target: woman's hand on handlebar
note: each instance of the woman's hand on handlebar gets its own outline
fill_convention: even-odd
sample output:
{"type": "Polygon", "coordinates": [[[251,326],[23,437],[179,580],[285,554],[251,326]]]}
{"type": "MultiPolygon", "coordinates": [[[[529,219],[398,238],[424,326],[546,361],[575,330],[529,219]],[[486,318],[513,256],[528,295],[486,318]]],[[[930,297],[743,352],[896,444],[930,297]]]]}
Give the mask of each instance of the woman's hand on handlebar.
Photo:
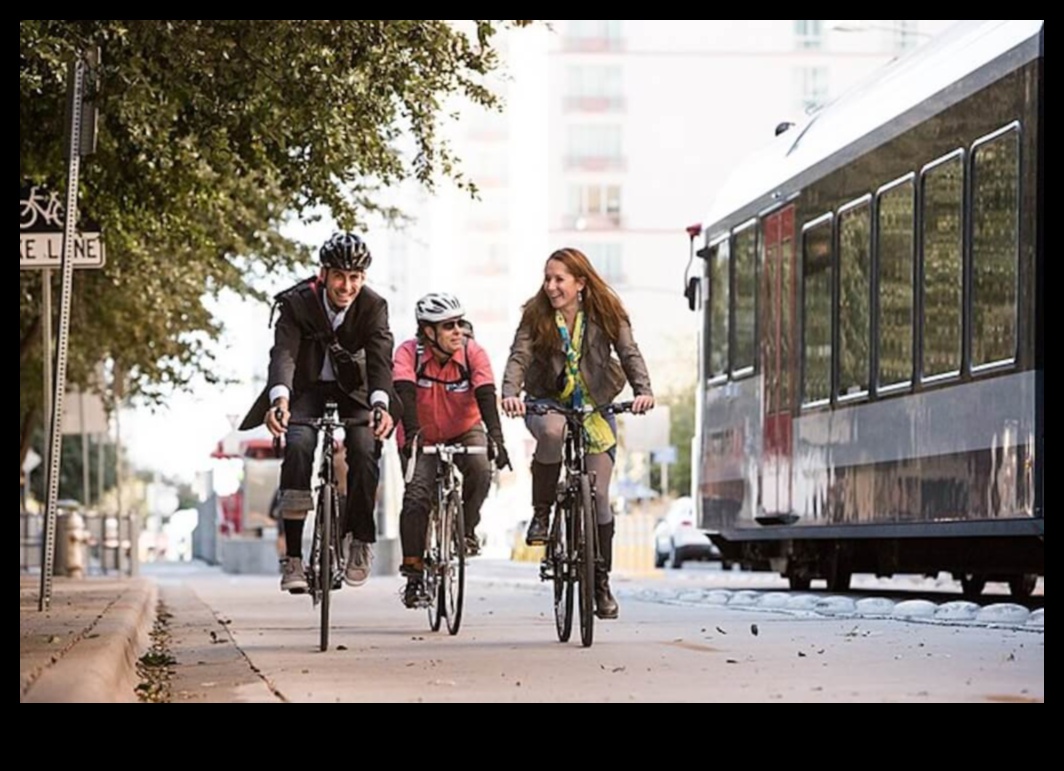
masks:
{"type": "Polygon", "coordinates": [[[289,403],[287,399],[282,398],[277,400],[273,406],[267,412],[265,424],[267,428],[273,437],[278,438],[282,436],[286,433],[290,418],[289,403]]]}
{"type": "Polygon", "coordinates": [[[504,413],[510,418],[524,417],[526,413],[526,409],[524,401],[519,398],[512,397],[502,399],[501,406],[504,413]]]}
{"type": "Polygon", "coordinates": [[[644,395],[636,397],[632,403],[632,407],[631,410],[633,414],[640,415],[644,414],[652,410],[655,405],[655,401],[654,397],[644,395]]]}

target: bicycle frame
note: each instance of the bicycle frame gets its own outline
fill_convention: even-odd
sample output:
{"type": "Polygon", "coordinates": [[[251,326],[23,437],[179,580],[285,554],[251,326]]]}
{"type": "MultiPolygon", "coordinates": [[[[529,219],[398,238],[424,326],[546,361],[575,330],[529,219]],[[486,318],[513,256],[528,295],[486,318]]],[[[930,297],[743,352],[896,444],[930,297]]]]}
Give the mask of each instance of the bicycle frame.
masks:
{"type": "Polygon", "coordinates": [[[541,581],[553,581],[555,589],[555,621],[560,642],[569,642],[573,624],[574,590],[579,587],[581,640],[585,648],[593,644],[594,617],[594,575],[603,563],[599,548],[596,509],[596,478],[587,468],[587,444],[589,440],[584,422],[587,415],[596,412],[606,415],[631,411],[632,403],[610,404],[597,408],[567,408],[553,402],[528,402],[525,407],[530,414],[560,414],[566,419],[563,453],[564,480],[559,487],[547,553],[541,565],[541,581]]]}
{"type": "Polygon", "coordinates": [[[307,426],[317,431],[321,455],[318,470],[317,496],[310,558],[308,562],[307,581],[313,604],[321,608],[321,635],[320,646],[322,653],[328,650],[331,605],[331,592],[342,585],[341,578],[344,570],[343,537],[343,517],[339,504],[339,488],[335,470],[336,431],[341,428],[366,427],[371,422],[364,419],[340,419],[338,403],[326,402],[323,417],[312,419],[290,419],[289,426],[307,426]]]}
{"type": "MultiPolygon", "coordinates": [[[[487,455],[487,447],[442,444],[427,445],[420,450],[422,454],[436,456],[435,494],[430,511],[424,559],[425,580],[430,628],[435,632],[440,630],[445,619],[450,635],[456,635],[460,629],[464,604],[465,564],[465,524],[462,497],[462,481],[455,464],[455,457],[459,455],[487,455]]],[[[408,467],[407,481],[411,480],[415,463],[411,462],[408,467]]]]}

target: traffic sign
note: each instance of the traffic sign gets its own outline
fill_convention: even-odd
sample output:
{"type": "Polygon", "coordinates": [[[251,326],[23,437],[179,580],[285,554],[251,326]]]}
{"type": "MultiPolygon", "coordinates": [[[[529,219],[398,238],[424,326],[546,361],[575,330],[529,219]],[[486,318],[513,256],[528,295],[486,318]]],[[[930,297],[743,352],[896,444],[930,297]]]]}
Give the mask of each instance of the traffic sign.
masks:
{"type": "MultiPolygon", "coordinates": [[[[62,242],[65,223],[63,207],[57,194],[35,185],[21,185],[20,190],[20,269],[47,269],[62,267],[62,242]]],[[[72,252],[74,268],[102,268],[105,263],[105,250],[99,226],[94,223],[83,221],[74,241],[72,252]]]]}

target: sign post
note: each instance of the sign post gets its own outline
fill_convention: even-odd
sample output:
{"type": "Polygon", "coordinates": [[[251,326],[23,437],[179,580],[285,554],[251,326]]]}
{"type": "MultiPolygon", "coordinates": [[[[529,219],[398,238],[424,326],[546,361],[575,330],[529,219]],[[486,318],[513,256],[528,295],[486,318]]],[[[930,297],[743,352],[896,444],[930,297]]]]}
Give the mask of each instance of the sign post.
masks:
{"type": "MultiPolygon", "coordinates": [[[[99,52],[95,51],[85,55],[81,55],[70,65],[68,83],[68,126],[66,155],[68,164],[65,213],[59,254],[61,273],[60,315],[54,383],[47,377],[46,389],[50,386],[51,402],[49,410],[49,442],[46,456],[48,489],[44,530],[39,611],[44,613],[50,607],[54,569],[63,414],[74,264],[77,251],[77,200],[81,156],[91,153],[93,143],[85,138],[87,126],[83,125],[86,74],[90,66],[99,65],[99,52]]],[[[23,235],[43,217],[44,223],[53,226],[59,217],[58,202],[55,195],[42,196],[37,188],[32,188],[27,201],[20,196],[20,269],[28,254],[23,235]]],[[[46,347],[45,352],[45,373],[49,376],[50,346],[50,272],[44,274],[46,347]]],[[[95,131],[94,115],[90,120],[93,136],[95,131]]],[[[47,260],[40,267],[51,267],[47,260]]]]}

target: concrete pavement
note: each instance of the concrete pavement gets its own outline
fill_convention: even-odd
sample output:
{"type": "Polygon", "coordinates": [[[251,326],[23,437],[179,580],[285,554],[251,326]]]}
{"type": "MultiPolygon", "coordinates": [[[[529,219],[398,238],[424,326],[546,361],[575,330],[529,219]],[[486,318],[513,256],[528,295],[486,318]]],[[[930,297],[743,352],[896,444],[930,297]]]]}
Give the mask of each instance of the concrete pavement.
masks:
{"type": "Polygon", "coordinates": [[[96,577],[79,580],[54,578],[50,606],[43,612],[39,610],[40,576],[20,575],[20,703],[137,703],[137,662],[150,645],[150,635],[155,621],[158,592],[156,582],[147,578],[96,577]]]}

